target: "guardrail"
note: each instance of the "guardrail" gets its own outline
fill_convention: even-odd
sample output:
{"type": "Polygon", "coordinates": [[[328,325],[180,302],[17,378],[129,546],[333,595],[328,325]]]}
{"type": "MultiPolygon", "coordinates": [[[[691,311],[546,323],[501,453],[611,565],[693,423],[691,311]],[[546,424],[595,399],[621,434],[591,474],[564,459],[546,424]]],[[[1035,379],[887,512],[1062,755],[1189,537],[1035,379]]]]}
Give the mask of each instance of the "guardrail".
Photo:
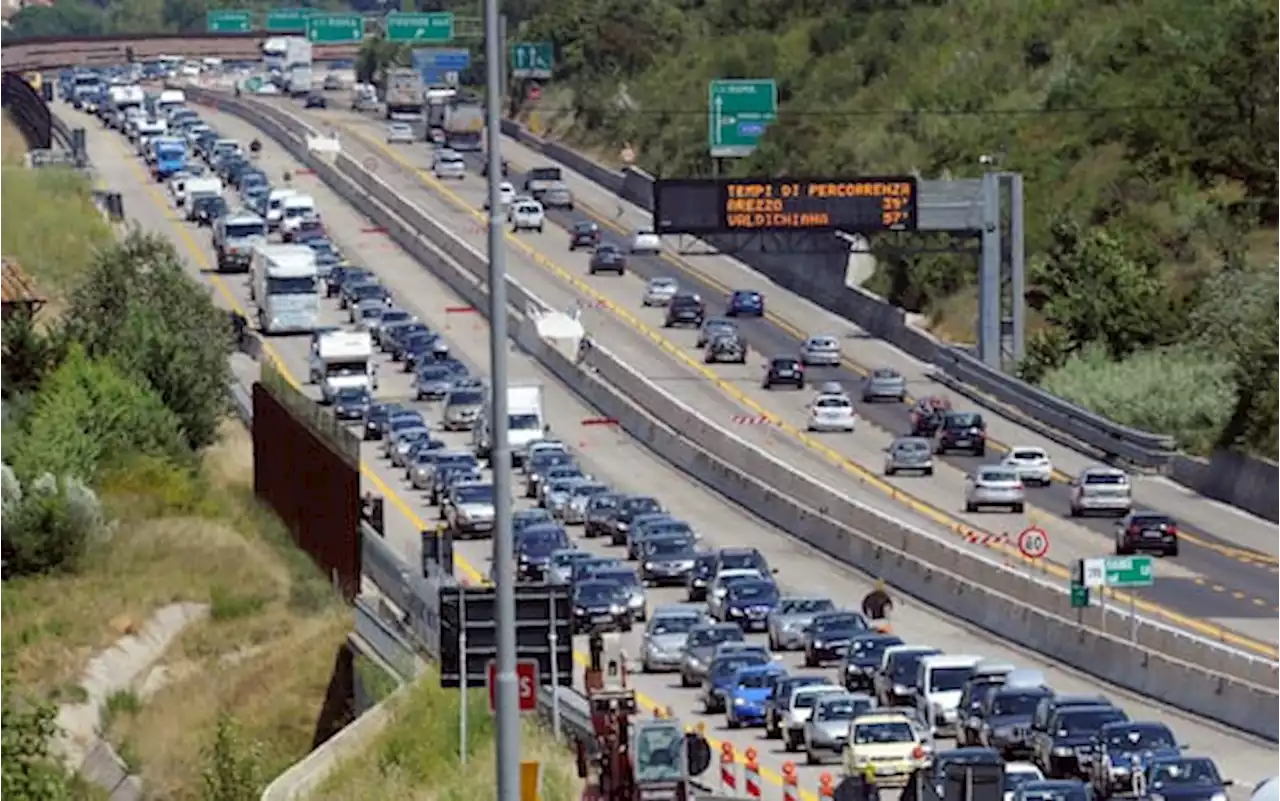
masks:
{"type": "MultiPolygon", "coordinates": [[[[1154,470],[1165,470],[1176,452],[1174,437],[1125,427],[994,369],[909,324],[903,311],[864,289],[845,287],[833,291],[832,285],[797,275],[796,256],[779,261],[762,253],[736,252],[733,257],[816,304],[855,322],[869,333],[932,365],[938,380],[999,413],[1011,409],[1041,423],[1041,434],[1049,436],[1054,429],[1110,458],[1154,470]]],[[[503,120],[501,132],[572,170],[645,211],[653,212],[653,177],[630,165],[617,172],[557,143],[537,136],[515,120],[503,120]]],[[[716,236],[707,240],[716,247],[716,236]]]]}
{"type": "MultiPolygon", "coordinates": [[[[1146,696],[1270,739],[1277,738],[1276,663],[1169,627],[1145,617],[1128,618],[1133,640],[1116,635],[1121,617],[1108,612],[1072,610],[1064,588],[959,549],[954,544],[855,501],[803,474],[715,425],[643,377],[598,344],[590,351],[586,371],[539,337],[520,309],[549,307],[515,280],[509,278],[511,329],[518,344],[560,380],[664,458],[771,523],[837,559],[880,576],[922,602],[1060,662],[1146,696]]],[[[484,286],[486,257],[349,157],[321,158],[307,151],[304,137],[315,133],[306,123],[266,104],[195,89],[193,95],[249,122],[279,143],[348,202],[387,230],[390,237],[477,309],[488,308],[484,286]]]]}

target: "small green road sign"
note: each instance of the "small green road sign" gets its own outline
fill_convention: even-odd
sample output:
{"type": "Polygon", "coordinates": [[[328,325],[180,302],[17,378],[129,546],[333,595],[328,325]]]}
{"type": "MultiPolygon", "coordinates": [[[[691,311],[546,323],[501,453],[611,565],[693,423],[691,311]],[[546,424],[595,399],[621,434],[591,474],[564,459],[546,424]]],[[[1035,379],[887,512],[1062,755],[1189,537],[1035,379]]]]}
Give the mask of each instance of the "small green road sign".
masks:
{"type": "Polygon", "coordinates": [[[393,12],[385,17],[385,28],[388,41],[393,42],[422,43],[448,43],[454,39],[454,14],[449,12],[411,13],[393,12]]]}
{"type": "Polygon", "coordinates": [[[1090,589],[1085,585],[1076,583],[1072,583],[1070,589],[1070,607],[1074,609],[1081,609],[1090,607],[1090,589]]]}
{"type": "Polygon", "coordinates": [[[268,32],[277,33],[302,32],[306,31],[308,18],[312,15],[313,10],[306,8],[278,8],[267,11],[265,28],[268,32]]]}
{"type": "Polygon", "coordinates": [[[753,153],[769,124],[776,120],[778,105],[777,85],[773,79],[713,80],[709,86],[709,138],[710,156],[717,158],[746,157],[753,153]]]}
{"type": "Polygon", "coordinates": [[[535,79],[546,80],[551,78],[554,65],[554,47],[552,42],[523,42],[510,45],[510,59],[511,77],[518,79],[535,79]]]}
{"type": "Polygon", "coordinates": [[[207,31],[211,33],[245,33],[253,30],[253,16],[251,12],[246,10],[221,9],[206,11],[206,23],[207,31]]]}
{"type": "Polygon", "coordinates": [[[306,20],[306,34],[309,41],[316,44],[339,44],[359,42],[363,40],[365,32],[365,20],[362,15],[349,13],[312,13],[306,20]]]}
{"type": "Polygon", "coordinates": [[[1106,587],[1146,587],[1154,585],[1154,559],[1150,556],[1122,556],[1120,557],[1106,557],[1104,565],[1106,587]]]}
{"type": "Polygon", "coordinates": [[[253,93],[257,93],[261,90],[262,84],[262,78],[257,76],[252,76],[245,79],[243,83],[243,89],[248,92],[253,93]]]}

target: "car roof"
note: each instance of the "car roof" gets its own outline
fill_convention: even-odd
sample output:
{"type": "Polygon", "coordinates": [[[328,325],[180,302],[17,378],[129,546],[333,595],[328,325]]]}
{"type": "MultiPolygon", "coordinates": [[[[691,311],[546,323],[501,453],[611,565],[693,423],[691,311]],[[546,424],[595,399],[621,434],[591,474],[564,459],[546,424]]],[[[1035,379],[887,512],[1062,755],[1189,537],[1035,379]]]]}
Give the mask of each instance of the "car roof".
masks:
{"type": "Polygon", "coordinates": [[[855,724],[869,725],[876,724],[904,722],[910,724],[913,720],[905,711],[899,712],[875,711],[857,716],[854,720],[855,724]]]}

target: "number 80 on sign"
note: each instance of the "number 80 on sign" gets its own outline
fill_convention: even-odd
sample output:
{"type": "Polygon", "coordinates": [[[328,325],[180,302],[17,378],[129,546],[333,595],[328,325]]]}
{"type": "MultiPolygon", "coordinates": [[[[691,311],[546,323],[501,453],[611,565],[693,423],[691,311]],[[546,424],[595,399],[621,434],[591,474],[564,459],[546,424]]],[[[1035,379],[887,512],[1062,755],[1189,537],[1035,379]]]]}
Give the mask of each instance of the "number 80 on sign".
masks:
{"type": "Polygon", "coordinates": [[[1049,537],[1045,530],[1033,526],[1021,531],[1018,537],[1018,547],[1022,555],[1029,559],[1040,559],[1046,556],[1049,550],[1049,537]]]}

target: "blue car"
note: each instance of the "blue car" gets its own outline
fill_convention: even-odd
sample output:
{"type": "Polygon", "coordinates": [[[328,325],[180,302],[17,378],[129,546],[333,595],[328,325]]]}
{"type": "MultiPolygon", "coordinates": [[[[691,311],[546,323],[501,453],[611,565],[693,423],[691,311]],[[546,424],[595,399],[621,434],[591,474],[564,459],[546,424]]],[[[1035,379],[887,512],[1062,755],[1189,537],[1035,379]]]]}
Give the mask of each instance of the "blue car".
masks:
{"type": "Polygon", "coordinates": [[[765,304],[762,294],[753,290],[734,290],[729,297],[725,314],[729,317],[741,316],[750,317],[762,317],[765,312],[765,304]]]}
{"type": "Polygon", "coordinates": [[[765,711],[777,682],[777,677],[787,675],[785,668],[774,663],[764,665],[747,667],[738,671],[733,680],[726,711],[726,724],[731,730],[746,726],[762,726],[765,721],[765,711]]]}
{"type": "Polygon", "coordinates": [[[771,665],[773,661],[771,655],[762,648],[744,648],[715,658],[709,667],[701,692],[705,711],[709,714],[725,711],[730,694],[735,686],[738,671],[748,667],[771,665]]]}
{"type": "Polygon", "coordinates": [[[1094,750],[1090,779],[1095,791],[1100,797],[1105,798],[1116,792],[1130,792],[1134,774],[1144,772],[1147,764],[1157,759],[1177,758],[1181,756],[1181,750],[1171,729],[1163,723],[1138,721],[1117,721],[1104,724],[1097,733],[1097,744],[1094,750]]]}
{"type": "MultiPolygon", "coordinates": [[[[1171,801],[1220,801],[1227,796],[1225,790],[1233,785],[1232,780],[1222,778],[1214,761],[1205,757],[1179,757],[1155,758],[1147,764],[1145,774],[1145,788],[1148,799],[1159,796],[1171,801]]],[[[1261,794],[1254,794],[1256,799],[1261,794]]]]}

